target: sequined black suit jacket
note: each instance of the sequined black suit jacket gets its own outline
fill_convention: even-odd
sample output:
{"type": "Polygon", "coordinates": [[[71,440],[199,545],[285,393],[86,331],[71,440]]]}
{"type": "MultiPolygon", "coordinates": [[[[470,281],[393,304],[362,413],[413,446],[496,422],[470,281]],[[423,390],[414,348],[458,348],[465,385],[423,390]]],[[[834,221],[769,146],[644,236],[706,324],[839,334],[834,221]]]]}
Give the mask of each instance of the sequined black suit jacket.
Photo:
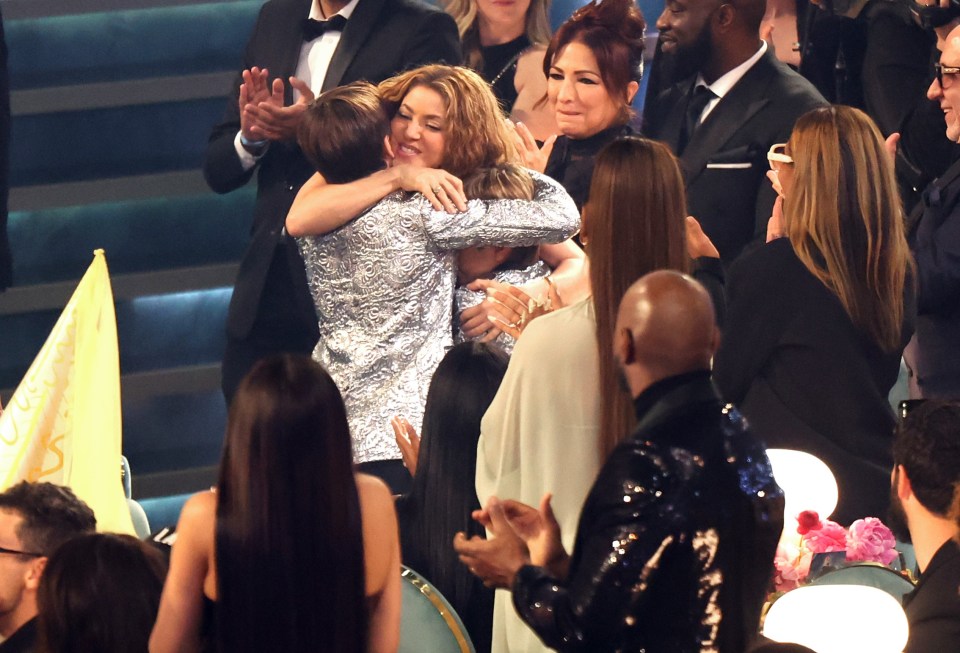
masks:
{"type": "Polygon", "coordinates": [[[759,615],[773,567],[774,555],[783,520],[783,500],[762,445],[752,437],[738,411],[723,405],[706,372],[698,372],[660,381],[637,398],[639,424],[635,433],[613,451],[598,475],[582,511],[568,578],[562,581],[549,576],[543,568],[528,566],[519,571],[512,591],[516,610],[547,645],[559,651],[633,651],[681,653],[706,651],[745,652],[757,629],[759,615]]]}

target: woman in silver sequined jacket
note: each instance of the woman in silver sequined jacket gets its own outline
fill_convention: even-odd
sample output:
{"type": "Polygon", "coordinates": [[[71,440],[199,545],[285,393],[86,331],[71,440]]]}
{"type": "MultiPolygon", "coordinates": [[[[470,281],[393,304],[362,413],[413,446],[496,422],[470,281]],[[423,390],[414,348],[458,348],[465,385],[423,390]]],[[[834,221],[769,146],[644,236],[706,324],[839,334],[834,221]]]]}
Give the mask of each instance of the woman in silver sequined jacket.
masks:
{"type": "Polygon", "coordinates": [[[380,90],[383,106],[371,99],[372,86],[348,86],[321,96],[311,109],[300,135],[323,135],[303,146],[323,174],[305,184],[287,219],[287,230],[299,240],[322,334],[313,355],[327,368],[345,396],[357,463],[392,461],[401,465],[389,418],[400,414],[419,430],[428,383],[446,348],[452,345],[452,304],[456,279],[455,250],[475,245],[523,245],[564,241],[579,228],[579,217],[571,199],[555,181],[537,174],[535,200],[464,201],[459,177],[479,167],[497,164],[513,156],[513,146],[490,90],[476,74],[464,68],[429,66],[389,79],[380,90]],[[352,170],[367,152],[373,173],[349,184],[330,152],[348,160],[352,170]],[[394,167],[379,170],[367,147],[389,133],[387,150],[394,154],[394,167]],[[345,206],[360,215],[337,227],[345,206]],[[467,209],[455,215],[434,206],[467,209]],[[348,147],[342,142],[352,133],[357,142],[348,147]],[[322,129],[323,121],[339,129],[322,129]]]}

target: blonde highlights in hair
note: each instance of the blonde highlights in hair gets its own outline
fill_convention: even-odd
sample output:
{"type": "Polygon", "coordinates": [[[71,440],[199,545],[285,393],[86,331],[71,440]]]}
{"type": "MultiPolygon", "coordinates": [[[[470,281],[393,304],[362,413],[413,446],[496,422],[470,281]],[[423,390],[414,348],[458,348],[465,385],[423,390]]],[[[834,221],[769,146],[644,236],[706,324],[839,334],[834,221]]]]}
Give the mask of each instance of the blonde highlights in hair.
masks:
{"type": "Polygon", "coordinates": [[[382,82],[378,88],[392,118],[408,92],[415,87],[424,87],[436,92],[442,99],[446,112],[443,123],[443,133],[446,144],[441,168],[456,176],[463,177],[482,167],[488,167],[507,162],[519,162],[520,158],[513,139],[507,127],[496,99],[488,84],[475,72],[467,68],[442,65],[427,65],[401,74],[382,82]]]}
{"type": "Polygon", "coordinates": [[[799,259],[840,301],[855,326],[884,351],[892,351],[901,346],[901,332],[904,313],[904,289],[911,261],[903,225],[903,214],[892,165],[878,129],[862,111],[844,105],[814,109],[798,119],[788,146],[794,160],[792,188],[784,201],[784,231],[799,259]]]}
{"type": "MultiPolygon", "coordinates": [[[[483,66],[480,41],[476,0],[448,0],[442,3],[445,11],[455,19],[463,45],[465,64],[475,70],[480,70],[483,66]]],[[[550,0],[531,0],[526,17],[525,33],[531,44],[544,46],[549,43],[551,35],[549,20],[550,0]]]]}

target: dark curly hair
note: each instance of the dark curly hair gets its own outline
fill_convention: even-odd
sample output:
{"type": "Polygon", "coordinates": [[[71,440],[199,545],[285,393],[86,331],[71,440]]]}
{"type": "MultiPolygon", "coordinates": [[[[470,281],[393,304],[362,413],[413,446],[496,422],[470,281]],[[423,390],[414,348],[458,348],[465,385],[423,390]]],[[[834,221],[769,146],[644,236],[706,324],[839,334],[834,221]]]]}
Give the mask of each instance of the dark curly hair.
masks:
{"type": "Polygon", "coordinates": [[[960,481],[960,438],[956,437],[960,429],[960,401],[928,400],[909,412],[898,429],[894,440],[893,453],[895,465],[902,465],[910,481],[914,494],[925,508],[942,517],[950,516],[954,501],[954,495],[960,481]]]}
{"type": "Polygon", "coordinates": [[[65,542],[75,536],[96,530],[96,518],[94,512],[67,487],[45,482],[34,483],[23,481],[0,493],[0,509],[16,513],[23,519],[17,529],[17,535],[26,551],[48,555],[65,542]]]}

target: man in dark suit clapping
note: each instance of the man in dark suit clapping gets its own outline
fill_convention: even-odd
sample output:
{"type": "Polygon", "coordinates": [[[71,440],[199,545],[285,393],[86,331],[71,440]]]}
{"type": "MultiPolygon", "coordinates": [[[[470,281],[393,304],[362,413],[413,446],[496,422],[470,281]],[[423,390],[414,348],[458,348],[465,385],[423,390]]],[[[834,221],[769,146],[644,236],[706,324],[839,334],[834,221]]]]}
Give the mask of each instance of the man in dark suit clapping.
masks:
{"type": "Polygon", "coordinates": [[[461,53],[456,24],[447,14],[414,0],[269,0],[263,7],[246,48],[243,73],[236,78],[223,121],[212,130],[204,165],[205,178],[214,191],[225,194],[246,184],[256,171],[258,187],[250,244],[242,260],[228,314],[227,345],[223,363],[222,384],[228,403],[245,373],[261,358],[280,351],[310,354],[318,338],[317,321],[297,246],[283,231],[284,220],[298,190],[314,171],[295,142],[296,127],[311,95],[358,79],[376,83],[402,70],[430,62],[460,63],[461,53]]]}
{"type": "Polygon", "coordinates": [[[644,134],[668,143],[679,158],[685,175],[690,213],[698,219],[726,262],[735,258],[749,242],[763,235],[776,196],[765,179],[766,154],[771,145],[787,141],[797,117],[826,102],[810,83],[777,60],[772,49],[758,36],[765,7],[765,0],[668,0],[657,22],[663,56],[673,58],[666,68],[674,70],[695,70],[696,74],[664,90],[644,108],[644,134]]]}

